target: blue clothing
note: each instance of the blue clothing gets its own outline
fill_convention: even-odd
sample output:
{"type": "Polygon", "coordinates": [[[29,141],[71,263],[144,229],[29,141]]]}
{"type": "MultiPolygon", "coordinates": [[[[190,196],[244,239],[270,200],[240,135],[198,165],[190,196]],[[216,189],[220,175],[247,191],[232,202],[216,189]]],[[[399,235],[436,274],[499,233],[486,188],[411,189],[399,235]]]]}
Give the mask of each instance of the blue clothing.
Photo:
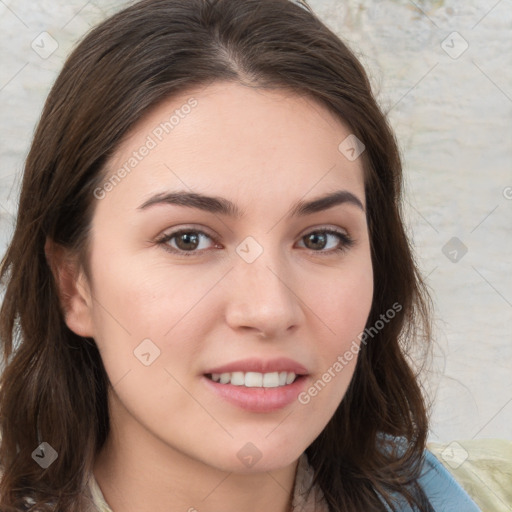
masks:
{"type": "Polygon", "coordinates": [[[425,460],[424,465],[420,479],[420,483],[426,494],[433,508],[437,512],[481,512],[481,510],[436,457],[428,450],[425,453],[425,460]]]}
{"type": "MultiPolygon", "coordinates": [[[[419,479],[419,483],[425,494],[431,507],[430,512],[483,512],[441,463],[431,451],[425,450],[424,455],[424,460],[419,479]]],[[[294,491],[293,512],[329,512],[321,490],[318,485],[312,485],[314,473],[312,468],[309,464],[305,451],[300,458],[296,478],[296,483],[294,491]],[[307,492],[311,487],[311,493],[307,492]]],[[[402,496],[395,495],[396,502],[395,506],[397,512],[417,512],[417,509],[413,509],[402,496]]],[[[404,445],[404,440],[399,438],[392,438],[394,445],[404,445]]],[[[392,510],[381,497],[385,510],[392,510]]]]}
{"type": "MultiPolygon", "coordinates": [[[[483,512],[476,504],[442,464],[430,451],[426,450],[424,462],[419,482],[429,501],[433,511],[438,512],[483,512]]],[[[403,502],[400,512],[412,512],[413,509],[407,504],[403,502]]],[[[391,510],[387,505],[387,510],[391,510]]]]}

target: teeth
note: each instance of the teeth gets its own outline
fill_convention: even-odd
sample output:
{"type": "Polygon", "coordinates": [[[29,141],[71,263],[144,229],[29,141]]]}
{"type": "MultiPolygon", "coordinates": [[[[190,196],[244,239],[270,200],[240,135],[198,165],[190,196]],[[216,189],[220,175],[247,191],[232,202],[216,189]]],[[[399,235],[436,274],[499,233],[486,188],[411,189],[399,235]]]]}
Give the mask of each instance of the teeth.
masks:
{"type": "Polygon", "coordinates": [[[279,385],[279,374],[276,372],[272,373],[269,373],[263,374],[263,387],[278,387],[279,385]]]}
{"type": "MultiPolygon", "coordinates": [[[[263,377],[264,377],[261,373],[253,372],[247,372],[245,375],[245,380],[241,380],[243,386],[244,385],[247,387],[262,387],[263,385],[263,377]]],[[[232,383],[234,383],[233,378],[232,379],[232,383]]]]}
{"type": "Polygon", "coordinates": [[[233,372],[231,376],[231,384],[239,386],[244,385],[245,377],[243,372],[233,372]]]}
{"type": "Polygon", "coordinates": [[[223,374],[219,374],[219,382],[222,384],[226,384],[230,382],[231,378],[231,374],[229,373],[221,373],[223,374]]]}
{"type": "Polygon", "coordinates": [[[292,374],[287,374],[286,379],[286,384],[291,384],[295,379],[295,374],[291,373],[292,374]]]}
{"type": "Polygon", "coordinates": [[[275,372],[262,374],[258,372],[243,372],[221,373],[223,374],[215,373],[211,374],[211,379],[216,382],[223,384],[229,384],[238,386],[253,387],[260,387],[269,388],[282,386],[292,384],[297,377],[295,373],[282,371],[284,372],[275,372]]]}

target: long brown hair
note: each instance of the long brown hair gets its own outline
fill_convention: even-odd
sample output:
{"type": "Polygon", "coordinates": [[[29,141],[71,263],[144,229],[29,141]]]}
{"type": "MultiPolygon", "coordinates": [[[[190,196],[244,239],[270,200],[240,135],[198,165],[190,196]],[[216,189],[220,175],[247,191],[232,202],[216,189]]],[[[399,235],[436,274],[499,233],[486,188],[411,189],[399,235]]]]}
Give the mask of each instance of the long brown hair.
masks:
{"type": "Polygon", "coordinates": [[[365,71],[349,48],[309,10],[286,0],[144,0],[120,12],[93,29],[69,56],[47,99],[26,162],[14,235],[2,262],[0,277],[5,287],[0,322],[4,369],[1,379],[0,400],[1,465],[0,504],[2,511],[20,510],[23,496],[32,496],[38,510],[80,511],[86,508],[85,490],[94,459],[109,434],[107,394],[110,384],[93,338],[80,337],[67,328],[55,278],[44,251],[48,239],[78,255],[87,273],[89,232],[95,203],[94,192],[105,178],[105,164],[137,121],[162,100],[191,88],[222,79],[264,88],[280,88],[318,100],[343,121],[366,147],[362,155],[374,278],[374,298],[367,326],[374,326],[395,302],[402,307],[367,344],[362,342],[355,373],[342,402],[324,430],[305,451],[331,511],[385,510],[381,498],[395,511],[398,496],[423,511],[429,509],[417,480],[421,467],[428,426],[425,402],[407,351],[417,342],[428,347],[430,339],[430,299],[417,270],[403,224],[401,206],[401,160],[393,134],[374,98],[365,71]],[[59,453],[49,472],[39,468],[30,454],[45,440],[59,453]]]}

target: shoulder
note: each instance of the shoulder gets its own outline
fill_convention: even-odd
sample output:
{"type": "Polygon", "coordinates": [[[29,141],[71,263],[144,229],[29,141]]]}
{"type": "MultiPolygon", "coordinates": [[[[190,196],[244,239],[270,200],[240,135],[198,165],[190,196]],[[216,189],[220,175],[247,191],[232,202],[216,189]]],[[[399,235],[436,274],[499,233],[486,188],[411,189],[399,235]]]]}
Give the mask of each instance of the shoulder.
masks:
{"type": "MultiPolygon", "coordinates": [[[[424,493],[431,507],[431,512],[481,512],[481,510],[471,497],[444,466],[430,449],[429,444],[423,453],[422,464],[419,477],[417,481],[424,493]]],[[[398,453],[406,447],[407,442],[405,438],[386,435],[381,438],[386,441],[387,447],[398,448],[398,453]]],[[[396,497],[400,512],[411,512],[411,506],[407,504],[402,497],[396,497]]]]}
{"type": "Polygon", "coordinates": [[[479,508],[469,495],[431,451],[427,450],[424,453],[424,461],[419,482],[427,497],[434,511],[438,512],[480,512],[479,508]]]}
{"type": "Polygon", "coordinates": [[[463,441],[453,441],[449,443],[429,443],[427,447],[433,459],[457,482],[482,510],[491,510],[495,512],[510,512],[512,503],[512,441],[500,439],[478,439],[463,441]]]}

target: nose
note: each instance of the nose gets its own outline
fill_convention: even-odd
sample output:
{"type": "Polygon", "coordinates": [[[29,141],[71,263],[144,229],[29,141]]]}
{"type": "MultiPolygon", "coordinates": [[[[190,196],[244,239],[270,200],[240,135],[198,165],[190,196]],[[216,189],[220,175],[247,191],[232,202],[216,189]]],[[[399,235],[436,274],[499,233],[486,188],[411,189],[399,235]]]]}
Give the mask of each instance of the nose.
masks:
{"type": "Polygon", "coordinates": [[[295,331],[303,320],[304,314],[298,288],[297,280],[278,254],[271,255],[267,249],[260,257],[250,264],[240,258],[236,258],[233,270],[229,273],[229,280],[226,284],[228,295],[226,306],[226,320],[229,326],[236,331],[263,334],[267,338],[277,339],[282,338],[295,331]]]}

